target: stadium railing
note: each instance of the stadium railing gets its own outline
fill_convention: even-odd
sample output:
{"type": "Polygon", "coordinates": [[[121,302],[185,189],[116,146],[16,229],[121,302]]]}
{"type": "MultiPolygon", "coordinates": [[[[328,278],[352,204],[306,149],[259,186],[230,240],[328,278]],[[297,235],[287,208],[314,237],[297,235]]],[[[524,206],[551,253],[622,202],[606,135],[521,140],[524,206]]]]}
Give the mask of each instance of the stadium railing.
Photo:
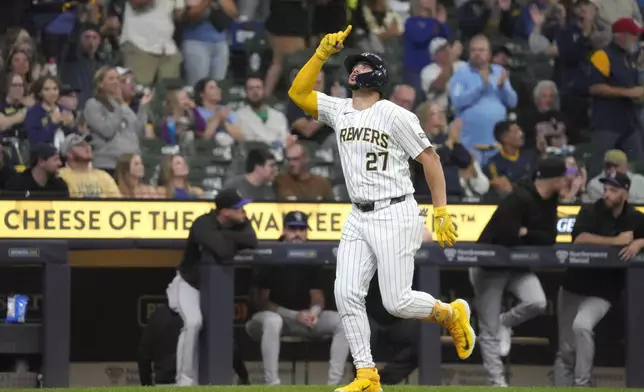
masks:
{"type": "MultiPolygon", "coordinates": [[[[440,292],[440,267],[461,268],[481,266],[546,268],[550,269],[575,268],[624,268],[626,272],[626,292],[627,300],[625,344],[626,358],[626,387],[644,387],[644,358],[639,355],[638,347],[644,347],[644,334],[639,333],[644,327],[644,307],[638,305],[638,299],[644,298],[644,253],[639,255],[629,262],[622,261],[618,254],[619,248],[595,246],[582,246],[571,244],[559,244],[553,247],[523,247],[510,249],[505,247],[471,244],[458,244],[453,248],[442,249],[435,244],[421,247],[416,256],[420,290],[432,293],[440,292]]],[[[203,335],[206,350],[202,351],[200,383],[208,385],[228,385],[231,381],[230,369],[232,364],[233,308],[233,267],[240,264],[334,264],[338,242],[311,242],[303,244],[289,244],[266,241],[259,249],[239,255],[233,263],[225,264],[217,263],[210,255],[205,255],[202,264],[202,307],[206,331],[203,335]]],[[[423,385],[440,385],[441,347],[441,331],[437,324],[422,323],[419,342],[419,383],[423,385]]]]}

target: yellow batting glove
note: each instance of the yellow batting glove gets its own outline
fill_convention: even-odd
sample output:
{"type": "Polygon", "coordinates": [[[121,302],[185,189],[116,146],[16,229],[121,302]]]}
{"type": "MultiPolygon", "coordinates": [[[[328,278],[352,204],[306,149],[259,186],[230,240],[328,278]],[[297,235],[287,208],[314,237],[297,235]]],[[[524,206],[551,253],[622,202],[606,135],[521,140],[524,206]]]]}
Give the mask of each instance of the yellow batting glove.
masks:
{"type": "Polygon", "coordinates": [[[349,25],[344,32],[341,31],[336,33],[331,33],[324,36],[316,50],[316,54],[322,61],[326,61],[330,56],[340,51],[343,47],[343,43],[349,34],[352,29],[352,25],[349,25]]]}
{"type": "Polygon", "coordinates": [[[452,219],[445,206],[434,208],[434,230],[436,234],[436,237],[441,247],[445,247],[445,243],[450,247],[454,245],[458,236],[456,229],[452,221],[452,219]]]}

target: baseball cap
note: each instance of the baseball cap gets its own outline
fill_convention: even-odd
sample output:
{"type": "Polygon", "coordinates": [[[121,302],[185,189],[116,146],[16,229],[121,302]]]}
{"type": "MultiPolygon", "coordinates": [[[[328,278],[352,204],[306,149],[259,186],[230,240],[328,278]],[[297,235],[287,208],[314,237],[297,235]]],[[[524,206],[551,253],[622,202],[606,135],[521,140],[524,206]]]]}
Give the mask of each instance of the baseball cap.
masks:
{"type": "Polygon", "coordinates": [[[634,19],[630,18],[622,18],[614,22],[612,26],[612,33],[623,33],[632,35],[637,36],[641,35],[644,31],[644,30],[634,19]]]}
{"type": "Polygon", "coordinates": [[[609,163],[617,165],[627,164],[628,160],[626,154],[621,150],[615,149],[611,149],[606,152],[604,156],[604,161],[605,163],[609,163]]]}
{"type": "Polygon", "coordinates": [[[30,159],[30,166],[34,167],[36,163],[41,159],[45,160],[49,158],[58,154],[58,151],[53,145],[45,143],[40,143],[31,148],[29,157],[30,159]]]}
{"type": "Polygon", "coordinates": [[[60,94],[61,96],[65,96],[70,95],[74,93],[76,94],[80,93],[80,89],[74,87],[68,84],[63,84],[61,87],[60,94]]]}
{"type": "Polygon", "coordinates": [[[252,201],[251,199],[247,199],[243,198],[241,194],[238,190],[234,189],[226,189],[219,192],[215,198],[216,209],[239,209],[252,201]]]}
{"type": "Polygon", "coordinates": [[[83,143],[91,141],[91,136],[88,134],[79,134],[75,133],[67,135],[60,147],[60,151],[63,156],[67,155],[70,149],[74,147],[83,143]]]}
{"type": "Polygon", "coordinates": [[[449,44],[447,40],[446,39],[441,37],[437,37],[437,38],[432,39],[429,46],[429,51],[431,56],[433,56],[440,50],[444,48],[449,44]]]}
{"type": "Polygon", "coordinates": [[[119,77],[123,76],[127,74],[133,73],[133,71],[131,69],[118,66],[116,68],[117,74],[119,77]]]}
{"type": "Polygon", "coordinates": [[[615,172],[608,176],[599,180],[602,184],[607,184],[627,190],[629,190],[631,185],[631,181],[629,177],[624,173],[619,172],[615,172]]]}
{"type": "Polygon", "coordinates": [[[537,168],[537,172],[536,179],[549,179],[566,176],[567,172],[567,168],[565,163],[563,159],[558,158],[550,158],[544,159],[538,162],[537,168]]]}
{"type": "Polygon", "coordinates": [[[283,222],[283,227],[294,228],[308,228],[308,216],[300,211],[291,211],[285,215],[283,222]]]}

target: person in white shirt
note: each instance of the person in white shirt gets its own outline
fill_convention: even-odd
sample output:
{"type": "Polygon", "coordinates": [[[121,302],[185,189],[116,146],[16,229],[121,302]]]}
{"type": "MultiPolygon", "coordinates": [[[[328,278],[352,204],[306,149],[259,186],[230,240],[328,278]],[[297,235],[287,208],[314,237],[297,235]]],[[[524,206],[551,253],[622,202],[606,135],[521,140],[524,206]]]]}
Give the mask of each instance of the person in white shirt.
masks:
{"type": "Polygon", "coordinates": [[[287,139],[289,135],[289,124],[285,115],[281,112],[271,107],[265,103],[265,98],[264,81],[259,77],[255,76],[251,76],[246,79],[245,88],[247,105],[237,111],[236,113],[240,123],[243,135],[244,141],[263,142],[273,148],[285,147],[287,143],[287,139]]]}
{"type": "Polygon", "coordinates": [[[426,95],[427,100],[440,105],[442,109],[447,110],[449,103],[448,92],[449,80],[454,72],[466,64],[464,61],[459,60],[463,49],[462,44],[457,40],[452,46],[445,38],[437,37],[430,42],[429,49],[433,62],[423,68],[421,72],[421,86],[426,95]]]}
{"type": "Polygon", "coordinates": [[[135,8],[129,1],[125,3],[123,22],[123,27],[120,40],[121,46],[120,50],[123,55],[125,67],[131,70],[136,76],[139,83],[143,85],[152,85],[156,77],[160,79],[175,79],[180,78],[180,67],[182,58],[173,39],[175,28],[175,20],[179,21],[184,15],[185,8],[195,2],[194,0],[156,0],[135,8]]]}

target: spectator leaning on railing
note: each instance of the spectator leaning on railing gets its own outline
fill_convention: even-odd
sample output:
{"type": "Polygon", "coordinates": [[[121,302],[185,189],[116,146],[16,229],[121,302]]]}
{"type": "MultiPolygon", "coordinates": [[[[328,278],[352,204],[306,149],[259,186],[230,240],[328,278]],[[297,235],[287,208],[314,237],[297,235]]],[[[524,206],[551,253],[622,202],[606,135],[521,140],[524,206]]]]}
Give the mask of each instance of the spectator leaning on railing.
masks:
{"type": "Polygon", "coordinates": [[[102,170],[93,168],[92,163],[93,156],[91,147],[88,141],[89,135],[70,134],[65,139],[60,150],[61,154],[66,160],[66,166],[59,170],[59,175],[68,185],[70,196],[73,198],[121,198],[120,192],[113,178],[106,172],[102,170]]]}
{"type": "Polygon", "coordinates": [[[145,136],[145,129],[147,122],[147,111],[146,106],[152,98],[152,94],[147,94],[142,98],[138,114],[134,113],[122,97],[118,75],[116,69],[107,66],[97,70],[94,80],[95,96],[86,102],[84,114],[92,139],[92,143],[94,150],[94,167],[104,170],[113,175],[118,159],[125,154],[136,154],[140,153],[139,142],[140,138],[145,136]]]}

